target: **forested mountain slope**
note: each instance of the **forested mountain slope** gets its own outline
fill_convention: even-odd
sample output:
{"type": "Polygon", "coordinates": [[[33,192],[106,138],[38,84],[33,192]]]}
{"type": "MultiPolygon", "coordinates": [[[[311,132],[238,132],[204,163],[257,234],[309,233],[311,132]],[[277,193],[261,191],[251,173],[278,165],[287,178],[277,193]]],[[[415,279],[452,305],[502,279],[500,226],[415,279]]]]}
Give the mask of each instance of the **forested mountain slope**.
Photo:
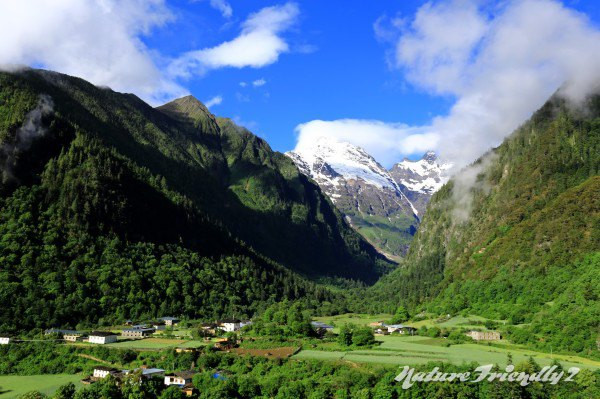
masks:
{"type": "Polygon", "coordinates": [[[372,296],[378,298],[393,298],[389,303],[403,303],[415,309],[421,306],[438,313],[474,313],[496,319],[507,319],[514,324],[527,323],[522,329],[516,329],[512,338],[518,342],[530,342],[538,345],[590,353],[596,350],[596,340],[600,331],[600,95],[591,96],[582,107],[575,107],[556,94],[520,128],[495,149],[458,174],[433,197],[403,267],[387,276],[372,288],[372,296]]]}
{"type": "Polygon", "coordinates": [[[351,229],[315,185],[298,173],[290,160],[274,152],[263,141],[226,120],[216,120],[197,99],[185,98],[155,110],[133,95],[117,93],[62,74],[27,69],[17,73],[0,73],[0,165],[3,174],[0,189],[0,330],[10,330],[57,325],[75,327],[75,322],[93,323],[168,314],[207,317],[250,314],[267,301],[288,298],[309,298],[316,302],[336,302],[337,296],[292,272],[297,271],[310,278],[335,277],[374,281],[390,264],[381,260],[375,251],[351,229]]]}

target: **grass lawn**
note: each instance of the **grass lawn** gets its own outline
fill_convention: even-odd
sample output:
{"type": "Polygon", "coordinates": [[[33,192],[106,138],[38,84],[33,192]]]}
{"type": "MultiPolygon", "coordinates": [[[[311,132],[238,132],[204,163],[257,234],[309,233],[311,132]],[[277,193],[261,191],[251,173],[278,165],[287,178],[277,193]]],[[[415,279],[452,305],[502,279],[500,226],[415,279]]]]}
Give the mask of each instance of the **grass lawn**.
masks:
{"type": "Polygon", "coordinates": [[[299,359],[340,360],[360,363],[369,363],[401,365],[409,365],[422,364],[432,361],[443,361],[456,364],[467,362],[476,362],[480,364],[497,364],[505,367],[507,359],[507,354],[511,353],[515,364],[527,360],[531,355],[541,366],[550,365],[553,359],[557,359],[567,368],[573,366],[583,368],[600,369],[600,362],[575,356],[553,355],[542,353],[520,348],[502,348],[474,343],[454,345],[447,347],[440,346],[440,339],[434,339],[416,336],[408,337],[385,336],[376,338],[381,342],[381,346],[368,350],[356,350],[347,352],[335,351],[303,350],[292,357],[299,359]]]}
{"type": "Polygon", "coordinates": [[[115,348],[141,349],[158,350],[179,347],[198,347],[206,345],[208,344],[202,341],[159,338],[145,338],[147,339],[135,340],[121,340],[115,343],[105,345],[106,347],[115,348]]]}
{"type": "Polygon", "coordinates": [[[57,374],[55,375],[44,375],[22,376],[0,376],[0,398],[3,399],[15,398],[20,395],[30,391],[36,390],[48,395],[53,394],[60,386],[72,381],[79,389],[82,385],[80,382],[82,376],[69,374],[57,374]]]}

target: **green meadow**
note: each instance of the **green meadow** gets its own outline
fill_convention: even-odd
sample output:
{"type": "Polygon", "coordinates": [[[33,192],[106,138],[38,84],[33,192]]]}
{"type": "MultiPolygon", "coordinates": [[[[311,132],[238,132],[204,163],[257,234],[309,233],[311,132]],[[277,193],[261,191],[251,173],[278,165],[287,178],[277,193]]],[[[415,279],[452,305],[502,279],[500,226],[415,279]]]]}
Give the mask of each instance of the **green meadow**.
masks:
{"type": "Polygon", "coordinates": [[[600,362],[575,356],[555,355],[532,351],[515,346],[505,345],[501,347],[492,345],[471,343],[454,345],[447,347],[443,346],[445,339],[414,336],[410,337],[392,336],[383,336],[376,339],[381,343],[378,347],[367,350],[335,351],[303,350],[294,356],[295,359],[311,359],[341,361],[345,361],[353,363],[370,363],[390,365],[413,365],[422,364],[433,361],[442,361],[457,364],[472,362],[483,364],[497,364],[505,367],[507,360],[507,354],[511,354],[515,363],[521,362],[532,356],[541,366],[550,365],[554,359],[560,361],[563,366],[568,368],[573,366],[583,368],[600,369],[600,362]]]}
{"type": "Polygon", "coordinates": [[[0,376],[0,399],[6,399],[15,398],[20,395],[33,390],[36,390],[48,395],[52,394],[62,385],[72,382],[78,387],[83,386],[80,382],[82,375],[56,374],[54,375],[42,375],[20,376],[8,375],[10,376],[0,376]]]}
{"type": "Polygon", "coordinates": [[[169,338],[147,338],[140,340],[121,340],[117,342],[105,345],[105,346],[113,348],[120,348],[145,350],[160,350],[179,347],[188,348],[195,348],[209,344],[206,342],[195,340],[167,339],[169,338]]]}

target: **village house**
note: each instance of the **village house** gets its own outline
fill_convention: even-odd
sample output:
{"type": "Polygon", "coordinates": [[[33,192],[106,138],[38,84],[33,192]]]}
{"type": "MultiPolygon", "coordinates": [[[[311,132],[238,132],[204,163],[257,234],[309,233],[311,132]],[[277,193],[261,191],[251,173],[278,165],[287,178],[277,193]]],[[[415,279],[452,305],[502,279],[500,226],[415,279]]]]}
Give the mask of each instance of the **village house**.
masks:
{"type": "Polygon", "coordinates": [[[176,326],[179,322],[180,320],[174,317],[170,317],[163,317],[159,318],[159,320],[164,322],[167,327],[169,327],[176,326]]]}
{"type": "Polygon", "coordinates": [[[387,329],[388,328],[382,327],[375,329],[375,334],[384,335],[388,335],[390,334],[387,329]]]}
{"type": "Polygon", "coordinates": [[[157,331],[162,331],[166,329],[166,325],[164,321],[159,321],[161,322],[156,322],[152,324],[152,327],[157,331]]]}
{"type": "Polygon", "coordinates": [[[384,326],[384,325],[383,321],[376,321],[368,324],[370,325],[368,326],[373,327],[380,327],[384,326]]]}
{"type": "Polygon", "coordinates": [[[417,332],[417,329],[413,327],[407,326],[405,326],[399,330],[400,334],[404,334],[413,335],[417,332]]]}
{"type": "Polygon", "coordinates": [[[387,329],[389,333],[393,333],[398,332],[399,334],[400,330],[405,326],[401,324],[394,324],[392,325],[384,325],[387,329]]]}
{"type": "Polygon", "coordinates": [[[197,389],[195,387],[191,382],[190,384],[186,384],[181,390],[187,397],[191,397],[192,396],[196,393],[197,389]]]}
{"type": "Polygon", "coordinates": [[[132,325],[130,329],[147,329],[151,327],[147,324],[138,324],[136,325],[132,325]]]}
{"type": "Polygon", "coordinates": [[[183,371],[181,372],[176,372],[172,374],[166,375],[164,379],[164,384],[167,386],[174,385],[178,386],[182,388],[186,385],[192,383],[193,376],[197,373],[193,371],[183,371]]]}
{"type": "Polygon", "coordinates": [[[109,375],[114,374],[119,372],[115,369],[110,367],[102,366],[96,366],[93,371],[92,378],[98,380],[96,379],[101,379],[105,378],[109,375]]]}
{"type": "Polygon", "coordinates": [[[234,342],[233,342],[226,338],[218,340],[214,345],[214,348],[218,350],[227,351],[232,349],[236,347],[238,343],[234,342]]]}
{"type": "Polygon", "coordinates": [[[485,341],[494,340],[500,340],[501,336],[499,332],[493,331],[476,331],[474,330],[467,333],[466,334],[466,335],[471,337],[472,339],[477,341],[482,340],[487,340],[485,341]]]}
{"type": "Polygon", "coordinates": [[[231,332],[238,331],[241,327],[241,321],[237,319],[226,319],[218,322],[219,327],[225,331],[226,332],[231,332]]]}
{"type": "Polygon", "coordinates": [[[325,323],[316,321],[312,321],[311,324],[318,334],[323,334],[329,331],[332,331],[334,327],[325,323]]]}
{"type": "Polygon", "coordinates": [[[83,340],[86,335],[82,332],[80,332],[76,331],[71,333],[65,334],[63,334],[63,338],[65,341],[72,342],[78,342],[83,341],[83,340]]]}
{"type": "Polygon", "coordinates": [[[132,328],[130,329],[126,329],[122,330],[122,332],[121,336],[127,338],[139,339],[147,337],[151,335],[155,332],[154,328],[132,328]]]}
{"type": "Polygon", "coordinates": [[[51,328],[44,331],[44,335],[51,335],[55,334],[60,336],[77,334],[81,332],[75,330],[61,329],[51,328]]]}
{"type": "MultiPolygon", "coordinates": [[[[164,377],[165,373],[165,370],[157,368],[148,368],[142,365],[141,370],[142,377],[146,378],[159,377],[164,377]]],[[[136,372],[140,369],[135,369],[134,372],[136,372]]]]}
{"type": "Polygon", "coordinates": [[[401,324],[387,325],[384,324],[383,327],[387,329],[388,333],[392,333],[407,334],[411,335],[415,333],[417,329],[413,327],[407,326],[401,324]]]}
{"type": "Polygon", "coordinates": [[[215,335],[217,331],[218,327],[219,326],[215,323],[203,323],[202,325],[201,323],[201,328],[207,336],[208,335],[215,335]]]}
{"type": "Polygon", "coordinates": [[[10,337],[0,337],[0,345],[8,345],[10,342],[10,337]]]}
{"type": "Polygon", "coordinates": [[[194,353],[198,351],[198,349],[197,348],[185,347],[178,347],[174,350],[176,350],[176,353],[194,353]]]}
{"type": "Polygon", "coordinates": [[[94,331],[89,334],[89,343],[100,344],[107,344],[112,343],[117,341],[117,336],[115,333],[104,331],[94,331]]]}

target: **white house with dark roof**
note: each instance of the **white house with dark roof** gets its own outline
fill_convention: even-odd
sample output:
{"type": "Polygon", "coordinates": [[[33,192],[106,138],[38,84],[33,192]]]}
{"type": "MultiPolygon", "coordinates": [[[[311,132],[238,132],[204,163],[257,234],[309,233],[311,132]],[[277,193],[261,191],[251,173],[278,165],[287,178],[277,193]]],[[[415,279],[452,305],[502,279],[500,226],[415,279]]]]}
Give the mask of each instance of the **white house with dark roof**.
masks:
{"type": "Polygon", "coordinates": [[[129,338],[143,338],[147,337],[151,335],[155,332],[155,328],[132,328],[130,329],[126,329],[122,330],[122,337],[129,338]]]}
{"type": "Polygon", "coordinates": [[[143,367],[132,370],[122,370],[122,374],[124,375],[128,375],[132,373],[135,373],[141,370],[141,376],[145,378],[160,377],[164,377],[165,373],[165,370],[157,368],[149,368],[145,366],[141,366],[143,367]]]}
{"type": "Polygon", "coordinates": [[[231,332],[238,331],[241,327],[241,321],[238,319],[223,319],[225,320],[220,320],[218,323],[219,327],[226,332],[231,332]]]}
{"type": "Polygon", "coordinates": [[[89,334],[89,343],[100,344],[107,344],[112,343],[117,341],[117,336],[116,334],[112,332],[102,331],[94,331],[89,334]]]}
{"type": "Polygon", "coordinates": [[[198,373],[194,371],[183,371],[181,372],[176,372],[172,374],[166,375],[164,379],[164,383],[166,386],[175,385],[181,387],[181,388],[188,384],[192,383],[193,376],[198,373]]]}

